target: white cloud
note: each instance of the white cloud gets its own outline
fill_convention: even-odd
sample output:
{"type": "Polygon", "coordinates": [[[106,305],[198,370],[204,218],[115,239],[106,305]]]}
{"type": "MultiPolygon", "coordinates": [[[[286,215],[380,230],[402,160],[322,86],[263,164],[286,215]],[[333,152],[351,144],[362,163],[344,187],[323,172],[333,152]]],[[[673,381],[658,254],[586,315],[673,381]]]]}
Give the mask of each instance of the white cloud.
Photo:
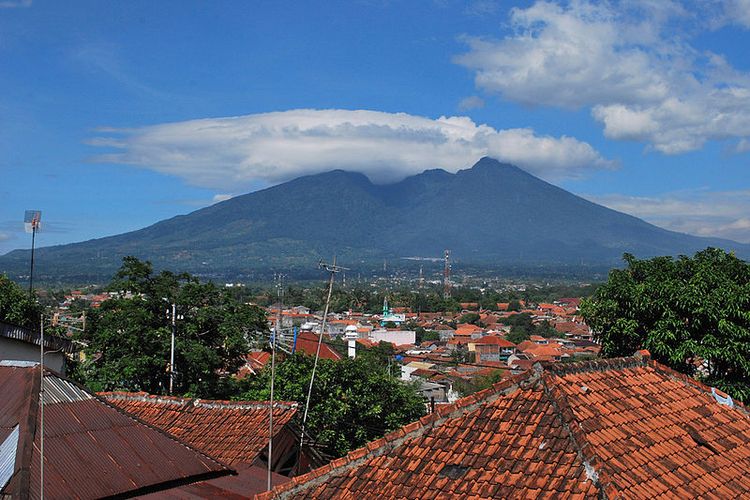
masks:
{"type": "Polygon", "coordinates": [[[0,242],[7,241],[11,239],[12,237],[11,235],[4,232],[0,232],[0,242]]]}
{"type": "Polygon", "coordinates": [[[231,199],[235,195],[229,194],[215,194],[212,199],[213,203],[216,203],[224,201],[231,199]]]}
{"type": "Polygon", "coordinates": [[[615,194],[598,196],[584,195],[587,199],[619,211],[639,217],[658,226],[675,231],[697,235],[726,238],[750,244],[750,219],[747,214],[750,213],[750,191],[735,191],[715,192],[699,190],[691,190],[664,194],[652,197],[640,197],[615,194]]]}
{"type": "Polygon", "coordinates": [[[577,177],[592,169],[611,168],[613,163],[605,159],[588,144],[569,137],[538,136],[530,129],[497,130],[487,125],[477,125],[468,117],[443,117],[433,119],[405,114],[360,110],[356,111],[332,109],[324,110],[301,109],[234,117],[204,119],[118,130],[106,129],[111,137],[97,137],[88,142],[93,145],[113,148],[118,151],[97,156],[94,161],[135,165],[182,178],[194,185],[236,192],[256,182],[277,183],[303,175],[336,169],[342,169],[364,173],[375,182],[395,181],[430,168],[441,168],[453,172],[470,166],[485,155],[518,165],[532,173],[550,179],[577,177]]]}
{"type": "Polygon", "coordinates": [[[0,8],[26,8],[32,6],[32,0],[6,0],[4,1],[0,1],[0,8]]]}
{"type": "Polygon", "coordinates": [[[465,111],[475,109],[480,109],[484,107],[485,103],[483,99],[477,96],[468,96],[460,101],[458,107],[459,111],[465,111]]]}
{"type": "Polygon", "coordinates": [[[750,0],[723,0],[724,11],[725,15],[722,20],[725,24],[735,24],[746,28],[750,28],[750,0]]]}
{"type": "MultiPolygon", "coordinates": [[[[456,58],[456,62],[474,71],[476,85],[488,92],[500,94],[507,99],[521,103],[575,109],[583,107],[591,108],[593,117],[603,124],[607,138],[648,142],[657,150],[667,154],[680,153],[701,148],[707,140],[740,139],[750,137],[750,74],[735,70],[720,55],[698,50],[688,43],[690,32],[677,26],[697,26],[699,30],[707,30],[717,18],[725,15],[724,4],[704,3],[691,10],[669,1],[651,2],[646,1],[596,2],[581,0],[563,4],[540,1],[525,9],[517,8],[511,10],[510,18],[511,34],[499,40],[467,37],[469,52],[456,58]]],[[[750,16],[750,0],[735,0],[736,13],[750,16]]]]}

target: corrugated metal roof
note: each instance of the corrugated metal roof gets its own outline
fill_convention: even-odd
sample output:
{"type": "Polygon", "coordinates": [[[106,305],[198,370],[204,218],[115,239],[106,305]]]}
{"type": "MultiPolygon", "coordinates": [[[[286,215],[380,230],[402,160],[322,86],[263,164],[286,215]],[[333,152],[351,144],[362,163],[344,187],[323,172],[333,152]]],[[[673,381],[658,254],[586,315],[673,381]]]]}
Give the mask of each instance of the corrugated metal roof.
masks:
{"type": "MultiPolygon", "coordinates": [[[[97,498],[120,495],[129,495],[142,491],[155,491],[175,481],[195,481],[231,473],[227,466],[160,430],[154,428],[98,398],[74,383],[45,370],[44,383],[44,465],[45,495],[51,498],[97,498]]],[[[0,439],[13,426],[19,427],[18,462],[14,460],[12,477],[6,490],[12,496],[20,491],[28,491],[31,498],[38,498],[40,489],[39,454],[41,436],[38,407],[34,402],[39,400],[39,370],[33,367],[1,366],[0,371],[0,439]],[[36,418],[36,426],[28,425],[36,418]]]]}
{"type": "Polygon", "coordinates": [[[93,398],[93,396],[67,380],[57,377],[47,375],[44,379],[44,400],[45,404],[62,403],[69,402],[82,401],[93,398]]]}
{"type": "Polygon", "coordinates": [[[19,437],[19,427],[17,424],[8,436],[3,441],[0,445],[0,491],[7,485],[15,470],[15,463],[19,437]]]}
{"type": "MultiPolygon", "coordinates": [[[[40,332],[0,322],[0,337],[18,340],[34,344],[39,346],[40,340],[40,332]]],[[[70,340],[55,336],[49,335],[44,335],[44,345],[46,349],[59,350],[68,353],[73,353],[75,349],[73,344],[70,340]]]]}

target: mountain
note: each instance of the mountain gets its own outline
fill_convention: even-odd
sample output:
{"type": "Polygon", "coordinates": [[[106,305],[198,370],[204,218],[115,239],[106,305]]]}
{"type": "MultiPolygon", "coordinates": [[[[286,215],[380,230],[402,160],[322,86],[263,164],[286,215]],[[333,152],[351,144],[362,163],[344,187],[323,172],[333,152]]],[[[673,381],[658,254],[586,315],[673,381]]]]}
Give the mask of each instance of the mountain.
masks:
{"type": "MultiPolygon", "coordinates": [[[[191,213],[165,220],[138,231],[79,243],[37,249],[39,277],[80,279],[107,278],[120,266],[122,256],[132,255],[151,260],[157,267],[203,274],[237,275],[254,270],[308,268],[321,258],[329,259],[334,253],[348,267],[402,257],[440,257],[444,249],[451,249],[453,257],[466,263],[549,264],[617,264],[625,251],[640,256],[691,254],[710,245],[736,251],[739,256],[750,257],[750,246],[720,239],[697,237],[664,230],[636,218],[592,203],[535,177],[514,166],[485,157],[471,168],[454,174],[432,169],[390,185],[374,185],[365,175],[338,170],[299,178],[270,188],[240,196],[191,213]]],[[[0,257],[0,272],[25,273],[28,265],[28,251],[17,250],[0,257]]]]}

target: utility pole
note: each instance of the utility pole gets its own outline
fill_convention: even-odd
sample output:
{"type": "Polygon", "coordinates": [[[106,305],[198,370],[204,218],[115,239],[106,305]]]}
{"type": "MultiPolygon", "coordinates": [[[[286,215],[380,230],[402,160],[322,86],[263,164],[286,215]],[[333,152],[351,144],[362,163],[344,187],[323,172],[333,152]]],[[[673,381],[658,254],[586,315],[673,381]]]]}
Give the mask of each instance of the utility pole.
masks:
{"type": "Polygon", "coordinates": [[[174,374],[175,373],[174,366],[175,345],[176,323],[176,303],[172,302],[171,337],[171,348],[170,353],[169,376],[169,393],[171,396],[173,392],[174,374]]]}
{"type": "Polygon", "coordinates": [[[45,402],[44,391],[44,316],[41,314],[40,323],[40,403],[40,457],[40,498],[44,500],[44,406],[45,402]]]}
{"type": "Polygon", "coordinates": [[[274,333],[272,338],[271,345],[272,354],[271,359],[271,374],[270,393],[269,416],[269,428],[267,482],[267,490],[272,490],[272,482],[273,424],[274,394],[275,363],[277,340],[281,330],[283,302],[283,275],[279,273],[277,287],[278,305],[278,309],[274,333]]]}

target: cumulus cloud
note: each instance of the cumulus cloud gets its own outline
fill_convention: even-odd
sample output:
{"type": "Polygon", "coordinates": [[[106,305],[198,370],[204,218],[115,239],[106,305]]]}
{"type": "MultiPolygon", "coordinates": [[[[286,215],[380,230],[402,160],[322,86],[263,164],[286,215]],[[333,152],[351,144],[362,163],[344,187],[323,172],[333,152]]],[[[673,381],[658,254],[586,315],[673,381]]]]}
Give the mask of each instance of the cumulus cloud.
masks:
{"type": "Polygon", "coordinates": [[[0,242],[2,242],[10,240],[12,238],[11,235],[0,231],[0,242]]]}
{"type": "Polygon", "coordinates": [[[213,196],[212,200],[215,204],[216,203],[228,200],[232,198],[234,196],[231,194],[217,194],[213,196]]]}
{"type": "Polygon", "coordinates": [[[690,190],[649,197],[628,196],[617,194],[594,196],[584,196],[589,200],[619,211],[634,215],[663,228],[690,234],[725,238],[750,244],[750,219],[747,214],[750,213],[750,190],[717,192],[698,190],[690,190]]]}
{"type": "Polygon", "coordinates": [[[592,169],[611,168],[613,163],[605,159],[587,143],[568,137],[539,136],[527,128],[498,130],[486,125],[476,124],[468,117],[442,117],[434,119],[401,113],[332,109],[322,110],[300,109],[287,111],[232,117],[203,119],[125,129],[105,129],[107,135],[90,139],[89,144],[116,150],[94,157],[97,162],[129,164],[180,177],[196,186],[233,191],[258,182],[277,183],[303,175],[336,169],[342,169],[364,173],[375,182],[391,182],[430,168],[441,168],[453,172],[470,166],[485,155],[518,165],[532,173],[550,179],[577,177],[592,169]]]}
{"type": "Polygon", "coordinates": [[[698,26],[698,31],[710,29],[710,21],[726,15],[726,8],[736,8],[735,22],[742,22],[741,13],[750,17],[750,0],[737,0],[724,4],[705,3],[698,9],[685,9],[678,3],[667,1],[592,2],[582,0],[563,3],[540,1],[527,8],[513,8],[510,14],[510,34],[501,39],[467,38],[468,52],[456,58],[456,62],[474,71],[476,85],[486,91],[516,102],[573,109],[589,107],[593,117],[602,123],[607,138],[649,142],[655,150],[668,154],[681,153],[701,148],[707,140],[742,139],[750,136],[750,74],[736,70],[720,55],[698,50],[689,43],[691,33],[679,31],[680,24],[698,26]],[[713,16],[703,11],[713,7],[713,16]]]}

